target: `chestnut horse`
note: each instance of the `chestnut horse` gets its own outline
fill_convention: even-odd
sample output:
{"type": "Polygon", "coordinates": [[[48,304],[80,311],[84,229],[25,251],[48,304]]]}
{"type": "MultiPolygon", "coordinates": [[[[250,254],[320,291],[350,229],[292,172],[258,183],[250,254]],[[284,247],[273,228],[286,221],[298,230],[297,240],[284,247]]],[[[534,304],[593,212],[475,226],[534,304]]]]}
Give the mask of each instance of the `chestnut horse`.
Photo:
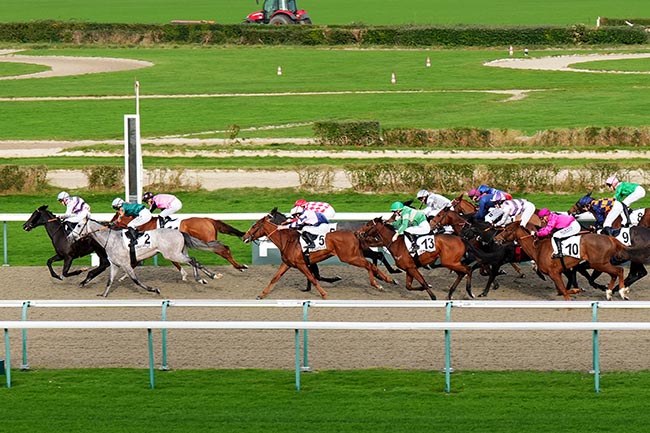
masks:
{"type": "Polygon", "coordinates": [[[476,204],[468,200],[464,199],[464,193],[461,193],[460,195],[454,198],[451,202],[451,208],[457,212],[462,215],[469,214],[473,214],[477,212],[478,208],[476,204]]]}
{"type": "MultiPolygon", "coordinates": [[[[205,217],[192,217],[181,220],[179,227],[180,231],[200,240],[206,242],[217,241],[219,233],[231,235],[241,238],[245,233],[219,220],[205,217]]],[[[248,269],[247,265],[238,263],[233,258],[229,247],[220,242],[211,244],[213,247],[212,251],[227,260],[232,266],[241,271],[248,269]]],[[[138,227],[138,231],[145,231],[158,229],[159,217],[153,217],[150,221],[138,227]]],[[[126,217],[119,218],[119,214],[116,214],[111,221],[116,221],[118,228],[124,228],[134,218],[126,217]]]]}
{"type": "Polygon", "coordinates": [[[606,273],[611,278],[607,288],[607,296],[610,300],[617,278],[621,298],[628,299],[629,288],[624,286],[623,267],[612,265],[611,261],[614,256],[623,257],[628,257],[627,249],[621,242],[609,236],[588,233],[581,236],[580,243],[580,259],[568,256],[555,259],[551,258],[553,252],[550,238],[539,239],[531,235],[529,231],[518,223],[514,222],[508,225],[505,230],[495,237],[495,241],[518,241],[526,253],[535,260],[539,270],[550,277],[554,282],[558,294],[563,296],[565,300],[571,300],[570,295],[580,293],[580,289],[567,290],[561,275],[565,270],[574,268],[583,261],[588,261],[593,269],[606,273]]]}
{"type": "Polygon", "coordinates": [[[471,278],[472,268],[468,265],[475,260],[475,254],[482,254],[482,252],[468,249],[465,242],[458,235],[436,234],[434,238],[435,250],[421,254],[415,258],[410,255],[403,236],[399,236],[395,242],[391,241],[395,231],[392,225],[380,218],[376,218],[356,232],[370,244],[372,239],[376,239],[376,246],[381,245],[387,247],[394,259],[396,265],[407,273],[406,286],[407,290],[426,290],[433,300],[435,298],[430,290],[430,285],[426,282],[417,268],[421,266],[428,266],[440,258],[442,266],[454,271],[458,276],[449,289],[448,299],[452,299],[453,294],[462,279],[466,277],[466,290],[469,297],[474,298],[471,288],[471,278]],[[422,288],[412,288],[411,284],[414,278],[421,284],[422,288]]]}
{"type": "Polygon", "coordinates": [[[244,243],[249,243],[264,236],[274,243],[281,253],[282,262],[279,268],[266,288],[258,296],[258,300],[266,297],[277,282],[290,268],[295,268],[302,272],[308,280],[319,292],[323,300],[327,298],[327,293],[320,285],[310,270],[310,264],[315,264],[336,255],[341,261],[367,270],[371,284],[375,289],[382,291],[383,287],[376,282],[375,275],[387,283],[397,284],[397,282],[385,275],[372,263],[365,259],[359,240],[352,231],[339,230],[327,233],[325,237],[325,249],[312,251],[307,259],[303,253],[300,243],[300,233],[294,229],[278,230],[278,225],[287,218],[275,208],[271,212],[253,224],[243,236],[244,243]]]}

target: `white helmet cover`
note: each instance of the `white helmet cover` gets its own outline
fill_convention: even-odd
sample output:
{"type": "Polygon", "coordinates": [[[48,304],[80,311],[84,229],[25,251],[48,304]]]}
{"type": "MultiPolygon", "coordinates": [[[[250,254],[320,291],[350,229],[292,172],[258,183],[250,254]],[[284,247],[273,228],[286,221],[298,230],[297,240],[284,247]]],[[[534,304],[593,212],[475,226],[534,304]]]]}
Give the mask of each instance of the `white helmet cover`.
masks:
{"type": "Polygon", "coordinates": [[[57,200],[61,201],[62,200],[69,198],[70,196],[66,191],[62,191],[58,194],[57,199],[57,200]]]}
{"type": "Polygon", "coordinates": [[[115,198],[112,203],[112,207],[115,208],[120,206],[124,203],[123,199],[119,198],[115,198]]]}
{"type": "Polygon", "coordinates": [[[422,190],[418,191],[416,197],[419,199],[425,197],[426,197],[430,194],[428,190],[424,189],[420,189],[422,190]]]}

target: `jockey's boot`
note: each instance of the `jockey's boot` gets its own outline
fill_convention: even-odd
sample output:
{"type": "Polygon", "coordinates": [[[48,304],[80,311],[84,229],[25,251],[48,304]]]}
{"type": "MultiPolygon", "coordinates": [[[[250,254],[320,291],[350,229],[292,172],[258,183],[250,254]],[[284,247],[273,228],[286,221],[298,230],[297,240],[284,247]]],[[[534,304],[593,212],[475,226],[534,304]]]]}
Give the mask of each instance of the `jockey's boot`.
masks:
{"type": "Polygon", "coordinates": [[[303,239],[307,242],[306,248],[309,249],[314,249],[316,246],[314,242],[316,240],[317,236],[316,234],[311,233],[304,231],[303,230],[302,235],[303,239]]]}
{"type": "Polygon", "coordinates": [[[125,233],[128,238],[134,243],[138,236],[138,231],[136,228],[132,227],[127,227],[127,231],[125,233]]]}
{"type": "Polygon", "coordinates": [[[556,242],[557,250],[558,252],[553,254],[551,258],[555,259],[558,258],[562,258],[563,256],[562,251],[562,247],[561,242],[562,244],[562,239],[560,238],[554,238],[555,244],[556,242]]]}
{"type": "Polygon", "coordinates": [[[411,246],[409,252],[412,254],[416,254],[418,249],[417,242],[418,235],[406,232],[404,232],[405,236],[408,237],[409,241],[411,242],[411,246]]]}
{"type": "Polygon", "coordinates": [[[622,222],[621,226],[624,227],[628,227],[631,225],[630,222],[630,209],[626,204],[622,203],[623,209],[623,213],[625,217],[625,221],[622,222]]]}

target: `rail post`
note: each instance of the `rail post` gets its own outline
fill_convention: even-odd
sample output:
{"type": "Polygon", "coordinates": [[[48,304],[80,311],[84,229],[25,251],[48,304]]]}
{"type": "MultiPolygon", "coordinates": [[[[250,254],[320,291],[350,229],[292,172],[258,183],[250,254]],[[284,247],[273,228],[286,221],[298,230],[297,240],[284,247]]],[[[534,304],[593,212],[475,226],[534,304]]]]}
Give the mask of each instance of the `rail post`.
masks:
{"type": "Polygon", "coordinates": [[[5,349],[6,353],[5,358],[5,366],[6,384],[7,388],[11,388],[11,367],[10,348],[10,344],[9,331],[6,327],[4,331],[5,337],[5,349]]]}
{"type": "MultiPolygon", "coordinates": [[[[451,341],[450,330],[446,328],[445,333],[445,393],[451,393],[450,380],[450,375],[452,370],[451,366],[450,353],[450,347],[451,341]]],[[[451,322],[451,314],[452,302],[446,302],[446,322],[451,322]]]]}
{"type": "MultiPolygon", "coordinates": [[[[22,363],[19,368],[22,370],[29,370],[29,365],[27,359],[27,330],[22,328],[22,363]]],[[[30,305],[30,301],[25,301],[22,305],[22,316],[21,314],[22,321],[27,321],[27,311],[30,305]]]]}
{"type": "MultiPolygon", "coordinates": [[[[600,372],[599,363],[599,339],[598,330],[594,329],[592,339],[593,366],[594,377],[595,391],[598,394],[600,390],[599,376],[600,372]]],[[[594,302],[592,305],[592,321],[597,323],[598,302],[594,302]]]]}
{"type": "MultiPolygon", "coordinates": [[[[170,369],[167,362],[167,329],[162,329],[161,332],[162,357],[162,361],[160,369],[166,371],[170,369]]],[[[166,321],[167,317],[167,309],[170,304],[170,300],[165,300],[162,303],[161,321],[166,321]]]]}
{"type": "Polygon", "coordinates": [[[155,389],[154,380],[154,357],[153,346],[152,329],[148,327],[148,341],[149,363],[149,367],[150,385],[150,389],[155,389]]]}
{"type": "Polygon", "coordinates": [[[3,221],[3,245],[4,261],[3,266],[9,266],[8,262],[8,258],[7,243],[8,243],[7,238],[8,237],[7,230],[7,221],[3,221]]]}
{"type": "MultiPolygon", "coordinates": [[[[309,365],[308,352],[308,330],[303,328],[303,358],[302,371],[312,371],[309,365]]],[[[303,304],[303,321],[308,322],[308,310],[310,306],[310,302],[306,300],[303,304]]]]}
{"type": "Polygon", "coordinates": [[[299,328],[294,330],[295,337],[294,341],[295,347],[295,382],[296,390],[300,392],[300,377],[301,373],[300,350],[300,337],[299,328]]]}

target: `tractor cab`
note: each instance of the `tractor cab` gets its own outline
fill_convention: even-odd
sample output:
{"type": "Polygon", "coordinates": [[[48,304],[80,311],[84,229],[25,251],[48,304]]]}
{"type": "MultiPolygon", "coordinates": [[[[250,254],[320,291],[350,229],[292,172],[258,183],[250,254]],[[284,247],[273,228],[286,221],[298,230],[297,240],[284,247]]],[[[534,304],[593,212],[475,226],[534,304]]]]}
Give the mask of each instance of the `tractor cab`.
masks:
{"type": "Polygon", "coordinates": [[[305,10],[301,10],[297,8],[296,0],[265,0],[263,4],[262,10],[249,14],[244,22],[247,23],[252,23],[278,25],[291,24],[312,24],[309,16],[305,10]]]}

